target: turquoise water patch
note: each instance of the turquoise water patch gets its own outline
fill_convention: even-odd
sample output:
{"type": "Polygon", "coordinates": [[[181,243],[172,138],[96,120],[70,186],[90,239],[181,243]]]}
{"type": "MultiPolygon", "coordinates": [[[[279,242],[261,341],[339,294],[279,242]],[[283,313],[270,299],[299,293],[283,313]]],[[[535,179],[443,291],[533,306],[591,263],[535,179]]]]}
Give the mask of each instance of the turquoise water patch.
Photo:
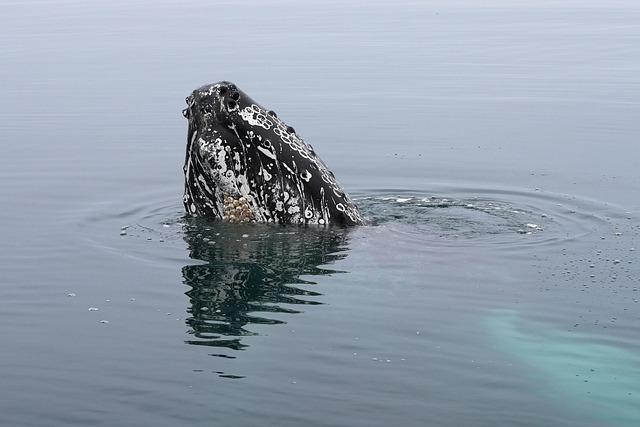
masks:
{"type": "Polygon", "coordinates": [[[567,410],[567,416],[599,422],[595,425],[618,426],[640,426],[640,355],[618,347],[602,343],[602,338],[594,335],[564,331],[543,323],[527,320],[516,311],[501,310],[491,313],[486,322],[490,333],[496,340],[500,349],[516,359],[519,364],[526,365],[537,392],[542,393],[554,404],[567,410]]]}

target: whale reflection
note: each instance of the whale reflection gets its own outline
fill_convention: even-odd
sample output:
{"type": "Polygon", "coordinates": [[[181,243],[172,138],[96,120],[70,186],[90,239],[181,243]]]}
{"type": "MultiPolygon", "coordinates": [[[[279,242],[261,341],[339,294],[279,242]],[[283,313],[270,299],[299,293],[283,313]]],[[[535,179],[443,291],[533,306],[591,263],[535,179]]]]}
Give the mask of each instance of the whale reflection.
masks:
{"type": "Polygon", "coordinates": [[[321,304],[320,293],[307,289],[314,284],[311,276],[326,275],[345,272],[327,268],[332,263],[347,256],[350,230],[346,228],[288,227],[207,222],[195,218],[188,219],[184,226],[184,237],[187,244],[190,258],[203,262],[182,267],[183,282],[190,288],[186,293],[190,300],[189,316],[186,321],[192,338],[186,341],[190,344],[223,347],[240,350],[249,346],[241,341],[245,336],[256,335],[251,330],[251,324],[285,324],[282,314],[293,314],[302,312],[301,306],[307,304],[321,304]]]}

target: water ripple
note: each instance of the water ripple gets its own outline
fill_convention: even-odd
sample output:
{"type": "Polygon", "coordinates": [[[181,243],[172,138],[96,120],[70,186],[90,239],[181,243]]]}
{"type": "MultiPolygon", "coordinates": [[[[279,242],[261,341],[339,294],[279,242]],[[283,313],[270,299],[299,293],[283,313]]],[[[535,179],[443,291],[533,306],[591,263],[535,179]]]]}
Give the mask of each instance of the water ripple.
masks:
{"type": "Polygon", "coordinates": [[[606,204],[561,194],[543,193],[536,191],[520,191],[478,188],[448,188],[428,193],[416,191],[396,190],[378,190],[356,195],[356,201],[373,224],[388,228],[394,233],[411,241],[417,240],[429,245],[441,246],[482,245],[498,246],[512,250],[526,248],[535,245],[552,245],[584,236],[597,230],[605,224],[608,216],[621,216],[623,211],[606,204]]]}
{"type": "Polygon", "coordinates": [[[234,350],[247,349],[246,338],[255,335],[256,325],[279,325],[287,322],[290,316],[304,311],[305,307],[322,304],[322,293],[314,288],[314,278],[345,273],[332,265],[348,256],[354,235],[375,244],[392,239],[396,247],[417,248],[423,252],[437,252],[439,248],[478,247],[484,250],[506,250],[530,256],[542,246],[553,247],[597,233],[607,227],[611,218],[620,218],[626,215],[623,210],[609,205],[572,196],[531,191],[483,188],[451,187],[431,191],[375,190],[355,194],[356,201],[370,221],[369,226],[352,228],[328,227],[288,227],[258,224],[230,224],[186,217],[179,202],[167,195],[117,208],[98,205],[99,212],[89,212],[83,221],[87,231],[107,226],[112,232],[84,236],[92,247],[123,256],[163,266],[179,264],[188,302],[186,324],[189,337],[185,342],[192,345],[222,347],[234,350]]]}

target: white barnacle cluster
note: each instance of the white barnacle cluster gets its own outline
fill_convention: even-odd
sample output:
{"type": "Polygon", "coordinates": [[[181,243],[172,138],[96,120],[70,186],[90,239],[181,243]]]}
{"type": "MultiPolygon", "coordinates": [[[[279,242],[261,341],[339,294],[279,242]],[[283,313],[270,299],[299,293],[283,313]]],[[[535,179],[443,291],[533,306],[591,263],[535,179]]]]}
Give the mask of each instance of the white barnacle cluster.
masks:
{"type": "Polygon", "coordinates": [[[281,140],[294,150],[298,152],[301,157],[310,160],[315,160],[315,156],[312,154],[311,150],[303,140],[302,138],[295,134],[290,132],[289,130],[282,121],[279,121],[274,129],[274,133],[279,136],[281,140]]]}
{"type": "Polygon", "coordinates": [[[250,105],[252,106],[247,106],[240,112],[240,116],[248,123],[253,126],[259,126],[267,130],[268,130],[273,126],[273,122],[268,118],[266,112],[255,104],[250,105]]]}
{"type": "Polygon", "coordinates": [[[223,220],[233,223],[242,223],[255,222],[255,220],[250,206],[245,197],[241,197],[235,198],[231,196],[227,195],[224,199],[223,220]]]}

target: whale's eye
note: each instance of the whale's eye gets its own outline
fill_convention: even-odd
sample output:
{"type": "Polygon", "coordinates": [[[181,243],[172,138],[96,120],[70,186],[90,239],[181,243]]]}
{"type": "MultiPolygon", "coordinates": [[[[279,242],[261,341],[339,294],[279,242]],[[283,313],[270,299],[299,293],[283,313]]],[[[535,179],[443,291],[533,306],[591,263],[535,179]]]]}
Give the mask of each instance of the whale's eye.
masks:
{"type": "Polygon", "coordinates": [[[223,86],[219,88],[219,93],[220,95],[224,95],[227,91],[227,87],[223,86]]]}
{"type": "Polygon", "coordinates": [[[268,115],[272,117],[277,118],[277,114],[272,110],[271,110],[267,112],[268,115]]]}
{"type": "Polygon", "coordinates": [[[289,126],[288,126],[286,130],[287,130],[287,132],[291,134],[295,134],[295,129],[293,127],[289,126]]]}
{"type": "Polygon", "coordinates": [[[230,96],[232,99],[237,101],[240,97],[239,93],[236,91],[232,91],[230,94],[230,96]]]}
{"type": "Polygon", "coordinates": [[[237,105],[237,103],[235,101],[231,100],[227,103],[228,108],[230,109],[234,109],[237,105]]]}

